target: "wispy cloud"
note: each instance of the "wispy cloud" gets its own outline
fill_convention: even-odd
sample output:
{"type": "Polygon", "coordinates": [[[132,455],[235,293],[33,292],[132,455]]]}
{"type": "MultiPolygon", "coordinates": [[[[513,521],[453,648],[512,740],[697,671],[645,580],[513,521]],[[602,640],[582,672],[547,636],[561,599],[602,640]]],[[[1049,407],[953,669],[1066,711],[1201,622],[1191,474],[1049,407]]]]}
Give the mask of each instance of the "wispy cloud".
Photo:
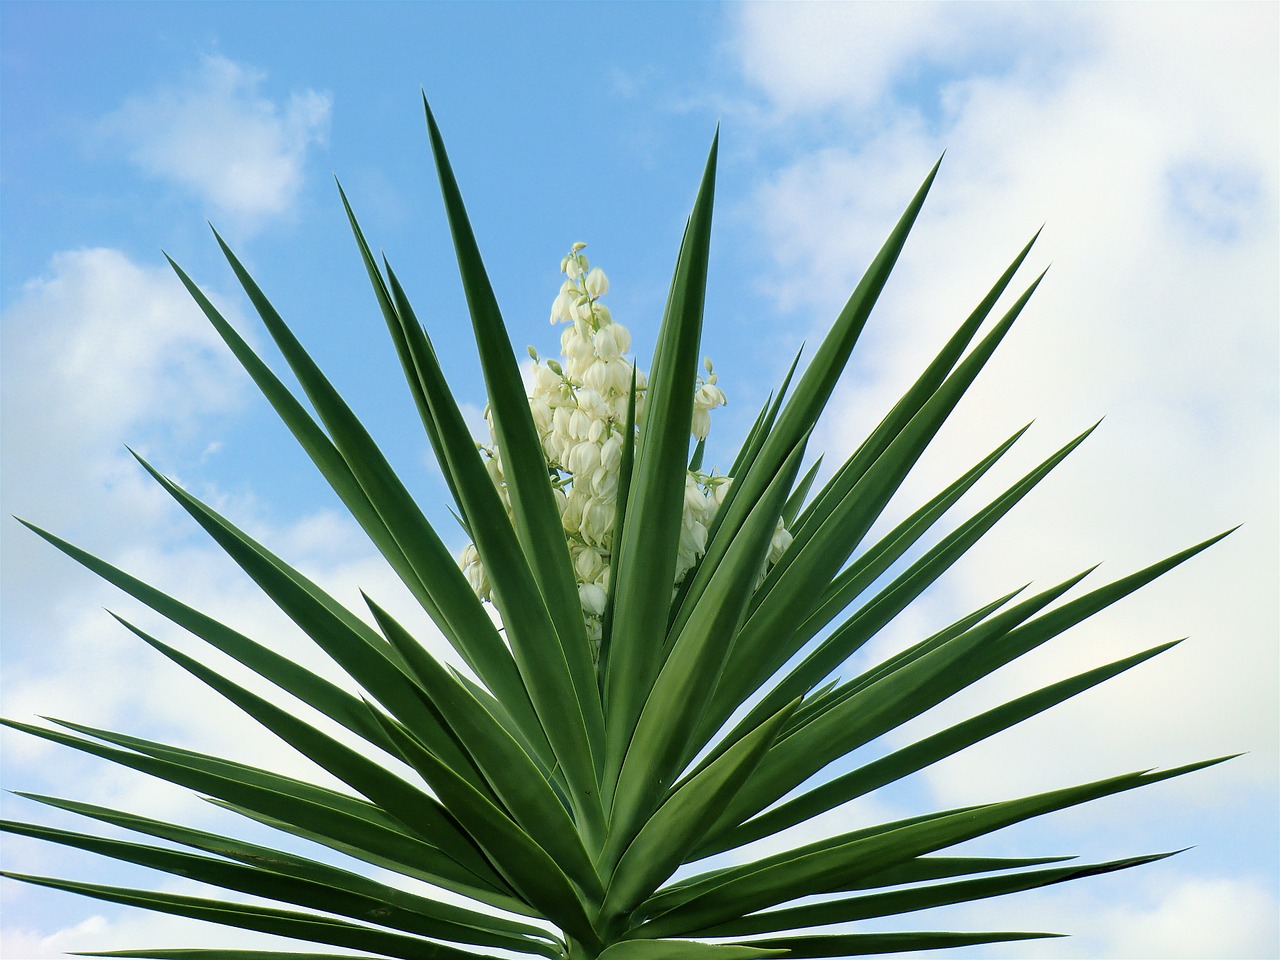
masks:
{"type": "Polygon", "coordinates": [[[262,92],[266,73],[220,56],[206,56],[197,71],[183,83],[134,97],[100,121],[96,130],[105,141],[118,147],[148,176],[178,184],[241,225],[249,226],[290,211],[302,187],[308,152],[327,143],[331,106],[330,95],[310,89],[292,92],[286,101],[273,100],[262,92]]]}

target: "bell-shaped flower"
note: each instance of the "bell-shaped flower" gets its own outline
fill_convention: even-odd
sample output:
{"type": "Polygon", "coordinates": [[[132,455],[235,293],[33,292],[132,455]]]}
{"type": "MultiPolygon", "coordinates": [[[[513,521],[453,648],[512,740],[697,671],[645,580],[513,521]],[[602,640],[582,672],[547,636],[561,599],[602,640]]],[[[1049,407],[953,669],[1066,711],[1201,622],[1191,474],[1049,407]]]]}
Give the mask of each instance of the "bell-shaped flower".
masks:
{"type": "Polygon", "coordinates": [[[717,476],[712,478],[711,497],[718,509],[723,503],[733,482],[733,478],[727,477],[717,476]]]}
{"type": "Polygon", "coordinates": [[[601,444],[600,458],[602,467],[612,472],[616,472],[620,468],[623,450],[623,435],[614,431],[601,444]]]}
{"type": "Polygon", "coordinates": [[[482,562],[477,559],[466,567],[464,572],[467,580],[472,589],[481,600],[489,599],[491,594],[491,586],[482,562]]]}
{"type": "Polygon", "coordinates": [[[585,278],[584,285],[589,296],[593,299],[600,297],[608,291],[609,287],[609,283],[606,275],[598,266],[591,269],[585,278]]]}
{"type": "Polygon", "coordinates": [[[621,353],[617,340],[617,331],[622,328],[616,324],[602,325],[593,338],[593,344],[596,356],[603,361],[611,361],[617,359],[621,353]]]}
{"type": "Polygon", "coordinates": [[[581,494],[576,489],[568,495],[561,517],[563,528],[570,534],[577,533],[581,525],[584,507],[589,498],[586,494],[581,494]]]}
{"type": "Polygon", "coordinates": [[[708,410],[700,406],[696,406],[693,411],[691,426],[691,432],[694,437],[699,440],[705,440],[709,433],[710,425],[710,418],[708,410]]]}
{"type": "Polygon", "coordinates": [[[715,383],[709,382],[702,385],[696,392],[694,401],[696,406],[708,410],[725,405],[727,401],[723,392],[715,383]]]}
{"type": "Polygon", "coordinates": [[[597,581],[603,572],[606,566],[600,551],[590,546],[583,546],[576,553],[573,563],[578,580],[582,583],[591,583],[597,581]]]}
{"type": "Polygon", "coordinates": [[[616,504],[592,497],[585,503],[580,529],[583,539],[589,543],[600,545],[605,544],[613,528],[616,510],[616,504]]]}
{"type": "Polygon", "coordinates": [[[793,542],[792,534],[787,530],[781,517],[779,516],[776,527],[771,539],[768,561],[771,565],[779,561],[793,542]]]}
{"type": "Polygon", "coordinates": [[[593,617],[598,617],[603,615],[607,601],[607,595],[603,587],[596,583],[584,583],[579,586],[578,593],[584,613],[593,617]]]}
{"type": "Polygon", "coordinates": [[[584,477],[589,475],[599,467],[601,450],[600,445],[589,440],[584,440],[573,447],[569,454],[566,465],[569,471],[576,477],[584,477]]]}

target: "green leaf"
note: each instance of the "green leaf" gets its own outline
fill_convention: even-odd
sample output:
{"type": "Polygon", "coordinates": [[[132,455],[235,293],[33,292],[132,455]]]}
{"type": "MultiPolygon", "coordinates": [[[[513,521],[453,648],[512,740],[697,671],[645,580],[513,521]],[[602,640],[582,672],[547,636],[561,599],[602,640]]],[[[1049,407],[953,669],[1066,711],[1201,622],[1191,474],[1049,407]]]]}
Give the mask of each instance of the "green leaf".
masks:
{"type": "Polygon", "coordinates": [[[720,884],[665,914],[643,924],[637,931],[652,936],[680,935],[797,898],[842,889],[843,885],[919,856],[936,851],[1037,816],[1202,769],[1230,758],[1219,758],[1155,773],[1139,772],[1013,800],[991,803],[921,820],[916,823],[868,836],[849,835],[821,841],[761,864],[749,865],[720,884]]]}
{"type": "Polygon", "coordinates": [[[74,730],[128,748],[116,749],[56,731],[10,720],[0,720],[3,725],[107,759],[138,771],[207,794],[256,819],[276,825],[286,825],[294,832],[378,864],[394,864],[394,869],[494,905],[519,912],[521,903],[510,896],[506,882],[486,865],[463,866],[436,847],[418,837],[367,801],[249,766],[69,722],[61,722],[74,730]]]}
{"type": "Polygon", "coordinates": [[[77,893],[102,900],[174,915],[298,939],[369,951],[381,956],[415,960],[476,960],[474,953],[421,939],[367,927],[340,920],[273,908],[205,899],[182,895],[153,892],[6,872],[0,872],[0,876],[54,889],[77,893]]]}
{"type": "Polygon", "coordinates": [[[752,456],[746,473],[737,474],[710,530],[706,553],[683,597],[673,629],[678,629],[683,619],[691,615],[738,530],[801,436],[812,430],[835,385],[900,252],[938,170],[935,164],[839,315],[798,384],[792,398],[780,412],[776,425],[763,434],[759,451],[752,456]]]}
{"type": "MultiPolygon", "coordinates": [[[[315,643],[403,722],[467,770],[470,762],[441,728],[440,720],[425,703],[396,650],[383,637],[321,589],[197,499],[139,459],[146,469],[315,643]]],[[[479,774],[473,774],[474,781],[480,782],[479,774]]]]}
{"type": "Polygon", "coordinates": [[[498,932],[520,937],[546,938],[546,930],[491,913],[482,914],[465,907],[439,902],[379,882],[357,873],[291,853],[227,837],[90,804],[39,795],[19,793],[25,798],[140,833],[181,844],[209,853],[290,877],[315,882],[403,908],[456,925],[498,932]]]}
{"type": "Polygon", "coordinates": [[[864,474],[937,392],[1022,265],[1039,235],[1038,230],[996,281],[988,292],[908,390],[857,449],[854,454],[798,518],[801,527],[826,514],[864,474]]]}
{"type": "Polygon", "coordinates": [[[600,954],[598,960],[756,960],[762,958],[786,956],[786,950],[762,948],[749,945],[717,944],[707,944],[694,941],[666,940],[626,940],[611,945],[600,954]]]}
{"type": "Polygon", "coordinates": [[[383,732],[370,718],[360,699],[333,683],[313,673],[290,659],[262,645],[95,556],[25,521],[18,521],[79,563],[193,634],[375,745],[383,748],[387,746],[383,732]]]}
{"type": "Polygon", "coordinates": [[[664,797],[689,759],[690,740],[705,702],[702,695],[714,683],[725,661],[726,647],[740,626],[753,581],[764,565],[778,513],[797,474],[807,436],[803,437],[752,511],[711,582],[705,600],[672,643],[671,650],[646,701],[619,776],[606,846],[599,862],[610,869],[664,797]]]}
{"type": "MultiPolygon", "coordinates": [[[[470,518],[468,528],[493,587],[494,602],[499,611],[518,666],[541,710],[543,727],[583,733],[594,724],[602,730],[602,718],[587,721],[582,705],[567,685],[572,672],[567,662],[549,666],[547,652],[557,649],[556,628],[544,604],[544,600],[496,490],[476,452],[475,443],[449,390],[433,351],[427,350],[414,359],[434,419],[446,468],[456,479],[464,515],[470,518]]],[[[575,798],[575,808],[583,821],[596,824],[600,816],[599,801],[593,773],[575,798]]],[[[574,766],[562,753],[572,749],[579,765],[598,751],[579,736],[576,744],[559,736],[556,756],[566,771],[574,766]]],[[[393,272],[388,268],[388,275],[400,315],[414,326],[417,321],[393,272]]],[[[585,710],[599,712],[598,696],[593,693],[585,710]]],[[[581,606],[576,615],[581,622],[581,606]]]]}
{"type": "Polygon", "coordinates": [[[1161,860],[1174,854],[1166,853],[1123,859],[1100,864],[1078,865],[1019,873],[1011,876],[984,877],[903,890],[897,890],[758,913],[731,920],[700,931],[698,935],[722,937],[761,934],[897,915],[942,906],[996,897],[1078,879],[1112,872],[1161,860]]]}
{"type": "Polygon", "coordinates": [[[301,720],[288,711],[249,691],[196,661],[122,620],[131,631],[216,691],[298,751],[365,796],[375,805],[465,866],[481,866],[471,839],[462,832],[451,813],[433,798],[389,771],[386,767],[361,752],[343,744],[301,720]]]}
{"type": "MultiPolygon", "coordinates": [[[[301,406],[176,263],[168,261],[199,306],[355,518],[454,647],[482,679],[502,690],[504,678],[516,674],[511,656],[450,553],[428,524],[415,530],[402,526],[399,540],[353,473],[350,463],[301,406]]],[[[275,312],[226,246],[222,248],[246,288],[255,291],[256,300],[277,327],[275,312]]]]}
{"type": "Polygon", "coordinates": [[[610,588],[614,594],[613,636],[605,680],[606,738],[605,792],[613,793],[639,718],[661,664],[675,573],[686,479],[686,467],[703,313],[719,135],[713,142],[682,242],[654,356],[624,526],[613,547],[619,555],[619,575],[610,588]]]}
{"type": "Polygon", "coordinates": [[[423,102],[430,140],[489,397],[489,404],[515,519],[515,529],[555,629],[560,655],[547,650],[527,651],[528,661],[521,664],[534,702],[581,810],[600,807],[595,760],[603,746],[604,720],[579,597],[560,518],[549,483],[545,455],[532,418],[519,369],[436,123],[424,96],[423,102]],[[564,705],[576,701],[580,721],[564,705]]]}
{"type": "Polygon", "coordinates": [[[979,654],[1020,623],[1059,597],[1082,578],[1083,573],[1037,595],[943,643],[918,652],[917,656],[865,686],[853,688],[844,696],[829,695],[821,710],[805,716],[805,725],[791,732],[766,755],[750,785],[741,791],[722,816],[721,825],[736,825],[775,801],[832,761],[920,714],[999,666],[991,662],[981,671],[975,665],[986,660],[979,654]]]}
{"type": "Polygon", "coordinates": [[[805,474],[797,483],[785,505],[782,514],[784,526],[790,528],[810,491],[823,461],[823,456],[819,456],[805,474]]]}
{"type": "Polygon", "coordinates": [[[389,888],[375,896],[330,886],[324,882],[292,876],[264,866],[235,863],[221,859],[118,840],[100,838],[77,832],[10,821],[0,821],[0,829],[12,834],[50,841],[235,891],[342,916],[422,936],[535,953],[556,960],[561,954],[551,943],[499,933],[484,927],[442,919],[436,915],[433,902],[389,888]]]}
{"type": "Polygon", "coordinates": [[[755,769],[761,758],[773,743],[799,701],[795,701],[757,727],[699,774],[689,779],[672,794],[641,829],[621,858],[613,873],[601,915],[607,918],[625,916],[681,865],[726,804],[755,769]]]}
{"type": "MultiPolygon", "coordinates": [[[[496,796],[518,825],[540,846],[584,889],[599,889],[600,881],[572,820],[537,766],[497,720],[459,683],[424,650],[419,660],[419,673],[426,696],[445,719],[457,740],[482,773],[496,796]]],[[[409,646],[412,640],[402,626],[366,596],[366,601],[384,633],[389,637],[398,637],[402,645],[409,646]]]]}
{"type": "MultiPolygon", "coordinates": [[[[620,543],[625,529],[625,518],[634,472],[635,457],[637,378],[637,367],[632,363],[631,376],[615,506],[613,543],[620,543]]],[[[600,652],[597,667],[597,677],[603,697],[613,639],[617,591],[611,588],[607,594],[605,608],[602,618],[600,652]]],[[[619,581],[619,550],[610,551],[609,572],[611,585],[619,581]]]]}
{"type": "MultiPolygon", "coordinates": [[[[599,943],[587,915],[583,900],[557,863],[501,809],[490,801],[465,779],[425,749],[405,751],[404,757],[424,778],[446,809],[450,810],[503,876],[523,899],[572,936],[586,942],[599,943]]],[[[588,897],[599,897],[604,892],[598,887],[584,891],[588,897]]]]}
{"type": "Polygon", "coordinates": [[[342,955],[330,953],[316,953],[188,948],[189,949],[129,950],[102,952],[70,952],[70,956],[104,957],[111,958],[134,958],[138,960],[368,960],[367,955],[342,955]]]}
{"type": "Polygon", "coordinates": [[[1040,713],[1175,646],[1178,640],[1145,651],[1056,683],[1001,705],[821,784],[726,833],[716,847],[718,851],[771,835],[920,770],[1040,713]]]}
{"type": "Polygon", "coordinates": [[[946,949],[985,944],[1060,937],[1060,934],[1021,932],[963,933],[945,932],[895,932],[891,933],[851,934],[773,938],[752,942],[761,946],[787,950],[786,956],[792,958],[843,958],[923,950],[946,949]]]}
{"type": "MultiPolygon", "coordinates": [[[[936,544],[827,637],[775,686],[748,715],[764,714],[832,672],[932,584],[1090,434],[1091,428],[1056,452],[1000,496],[936,544]]],[[[908,519],[832,581],[813,613],[798,626],[790,640],[776,642],[781,649],[766,663],[770,673],[787,660],[911,547],[1021,436],[1022,429],[908,519]]],[[[731,691],[740,699],[752,690],[740,693],[743,684],[731,691]]]]}
{"type": "Polygon", "coordinates": [[[190,948],[186,949],[173,949],[127,950],[103,952],[70,952],[70,956],[117,958],[134,958],[138,960],[368,960],[367,955],[342,955],[330,953],[308,953],[253,950],[236,950],[190,948]]]}

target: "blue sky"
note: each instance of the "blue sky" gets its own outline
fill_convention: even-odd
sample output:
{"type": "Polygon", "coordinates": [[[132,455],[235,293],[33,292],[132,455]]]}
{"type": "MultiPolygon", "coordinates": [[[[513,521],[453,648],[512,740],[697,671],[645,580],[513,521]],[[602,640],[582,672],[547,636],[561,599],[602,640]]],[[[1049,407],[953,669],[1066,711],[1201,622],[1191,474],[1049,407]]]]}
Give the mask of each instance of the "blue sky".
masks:
{"type": "MultiPolygon", "coordinates": [[[[482,4],[6,4],[0,5],[0,308],[3,312],[3,512],[35,521],[306,657],[295,636],[131,464],[127,442],[354,605],[357,587],[392,592],[393,582],[184,298],[160,251],[170,254],[261,344],[205,222],[221,231],[373,431],[442,531],[461,547],[346,227],[332,177],[340,178],[374,246],[385,250],[434,336],[460,397],[479,410],[484,400],[429,158],[419,96],[425,89],[441,125],[513,339],[553,355],[558,337],[546,321],[564,249],[580,239],[611,277],[610,304],[646,367],[680,233],[717,122],[722,151],[705,342],[730,401],[714,418],[711,458],[724,464],[800,343],[820,336],[919,181],[945,148],[947,156],[926,210],[813,446],[837,463],[874,424],[1022,244],[1044,222],[1030,271],[1053,265],[1028,314],[889,512],[902,515],[1027,421],[1037,419],[1010,466],[968,504],[971,509],[1102,415],[1101,430],[936,588],[888,627],[872,653],[887,653],[1023,582],[1049,583],[1101,560],[1113,578],[1244,520],[1236,535],[1157,585],[911,725],[911,737],[1061,676],[1173,638],[1191,639],[1153,663],[840,816],[858,822],[1245,750],[1249,755],[1200,776],[1084,808],[1012,831],[1000,850],[1105,857],[1197,846],[1155,867],[919,919],[913,925],[1058,929],[1073,939],[972,951],[972,957],[1271,957],[1277,949],[1277,327],[1277,9],[1274,5],[482,4]]],[[[125,636],[100,608],[132,609],[12,523],[3,524],[4,713],[17,719],[54,715],[307,770],[125,636]]],[[[66,950],[244,941],[73,897],[3,884],[3,955],[50,958],[66,950]]],[[[217,824],[198,803],[48,747],[5,735],[5,784],[217,824]]],[[[7,868],[140,884],[157,880],[25,842],[5,843],[7,868]]],[[[5,797],[5,816],[38,817],[29,804],[5,797]]]]}

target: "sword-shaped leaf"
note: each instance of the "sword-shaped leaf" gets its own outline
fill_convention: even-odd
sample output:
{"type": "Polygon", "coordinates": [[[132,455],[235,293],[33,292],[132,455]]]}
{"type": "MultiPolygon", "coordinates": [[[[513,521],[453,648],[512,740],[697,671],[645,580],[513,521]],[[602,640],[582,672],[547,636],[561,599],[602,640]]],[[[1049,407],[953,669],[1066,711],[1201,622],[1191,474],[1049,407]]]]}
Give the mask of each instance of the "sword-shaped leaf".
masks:
{"type": "Polygon", "coordinates": [[[894,865],[1034,817],[1202,769],[1230,758],[1218,758],[1158,772],[1139,772],[1008,801],[990,803],[859,839],[837,837],[814,844],[753,870],[749,866],[735,876],[678,907],[641,925],[635,932],[653,936],[675,936],[702,929],[757,910],[810,895],[843,889],[843,885],[894,865]]]}
{"type": "Polygon", "coordinates": [[[638,833],[621,858],[612,876],[602,910],[603,917],[624,917],[685,861],[688,854],[715,820],[724,806],[751,774],[765,753],[773,743],[795,707],[794,703],[768,719],[701,772],[676,789],[638,833]]]}
{"type": "Polygon", "coordinates": [[[23,797],[136,832],[166,840],[249,865],[261,866],[275,873],[319,883],[362,896],[401,906],[426,917],[432,917],[456,926],[470,927],[520,937],[547,938],[546,930],[490,912],[482,913],[457,905],[432,900],[344,869],[281,850],[90,804],[56,798],[22,793],[23,797]]]}
{"type": "Polygon", "coordinates": [[[1008,876],[983,877],[904,890],[898,890],[763,912],[728,921],[699,932],[699,935],[723,937],[761,934],[896,915],[930,908],[991,898],[1125,869],[1164,859],[1174,854],[1163,853],[1101,863],[1023,872],[1008,876]]]}
{"type": "Polygon", "coordinates": [[[604,720],[580,603],[559,514],[550,486],[545,457],[534,423],[520,372],[438,128],[424,96],[423,102],[430,141],[489,397],[489,407],[502,456],[519,541],[555,628],[553,649],[527,650],[526,683],[580,809],[600,806],[596,769],[603,744],[604,720]],[[565,705],[576,702],[577,717],[565,705]]]}
{"type": "MultiPolygon", "coordinates": [[[[420,675],[426,696],[440,713],[457,739],[516,823],[585,889],[597,888],[600,882],[573,821],[538,767],[498,721],[456,680],[424,651],[420,675]]],[[[406,645],[412,642],[404,628],[367,596],[366,600],[385,635],[398,637],[406,645]]]]}
{"type": "Polygon", "coordinates": [[[597,883],[580,893],[554,860],[500,808],[491,802],[477,789],[427,750],[419,748],[406,750],[403,758],[418,770],[446,808],[452,811],[468,834],[485,852],[489,860],[525,902],[537,909],[572,937],[588,942],[599,943],[587,915],[584,900],[599,898],[603,892],[597,883]]]}
{"type": "MultiPolygon", "coordinates": [[[[0,875],[32,884],[81,894],[105,901],[213,923],[298,939],[369,951],[380,956],[400,958],[404,960],[476,960],[475,953],[421,939],[340,920],[275,908],[213,900],[183,895],[146,891],[0,871],[0,875]]],[[[140,953],[126,953],[125,956],[140,956],[140,953]]]]}
{"type": "MultiPolygon", "coordinates": [[[[169,261],[185,287],[348,509],[455,648],[480,677],[497,688],[516,671],[511,657],[449,552],[429,525],[418,526],[411,537],[405,530],[396,531],[376,507],[343,454],[177,264],[169,261]]],[[[242,282],[275,325],[275,311],[228,248],[222,248],[242,282]]],[[[313,365],[300,356],[294,358],[304,370],[313,365]]],[[[313,384],[313,390],[323,394],[323,385],[313,384]]],[[[296,344],[291,353],[301,354],[301,346],[296,344]]],[[[358,424],[351,436],[364,432],[358,424]]],[[[355,419],[347,410],[346,421],[355,419]]]]}
{"type": "Polygon", "coordinates": [[[717,852],[771,835],[920,770],[1044,711],[1171,648],[1181,641],[1173,641],[1058,682],[994,708],[844,774],[839,775],[729,831],[714,845],[717,852]]]}
{"type": "Polygon", "coordinates": [[[435,913],[432,902],[389,888],[375,896],[335,887],[321,881],[301,878],[261,865],[249,865],[191,853],[30,824],[0,820],[0,829],[15,835],[47,840],[222,888],[332,914],[420,936],[534,953],[557,960],[561,951],[544,939],[540,940],[500,933],[478,926],[441,919],[435,913]],[[429,913],[420,912],[424,905],[429,913]]]}
{"type": "Polygon", "coordinates": [[[637,724],[661,664],[675,574],[686,480],[686,469],[703,314],[718,145],[718,136],[710,151],[695,203],[684,233],[654,356],[624,526],[613,547],[619,556],[618,579],[610,585],[614,598],[611,648],[605,677],[606,737],[605,791],[612,796],[637,724]]]}
{"type": "Polygon", "coordinates": [[[700,694],[713,683],[724,662],[726,642],[740,626],[752,583],[763,567],[778,513],[796,477],[807,437],[802,437],[744,524],[714,578],[701,605],[672,644],[672,648],[648,696],[623,763],[611,813],[611,830],[599,863],[606,869],[612,868],[680,774],[697,721],[706,704],[700,694]]]}

